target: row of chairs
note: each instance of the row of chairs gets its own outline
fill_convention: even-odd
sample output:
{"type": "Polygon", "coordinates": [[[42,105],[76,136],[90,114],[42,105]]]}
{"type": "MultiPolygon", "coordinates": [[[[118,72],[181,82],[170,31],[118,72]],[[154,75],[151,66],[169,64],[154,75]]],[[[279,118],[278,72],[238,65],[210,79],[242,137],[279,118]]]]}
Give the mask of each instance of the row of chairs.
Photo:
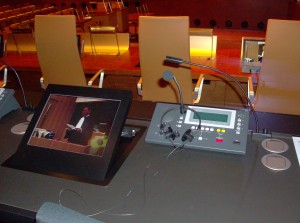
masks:
{"type": "MultiPolygon", "coordinates": [[[[35,41],[39,62],[43,76],[40,80],[42,88],[46,88],[49,83],[80,86],[84,86],[87,84],[78,50],[78,44],[76,36],[76,18],[72,15],[59,15],[55,16],[51,15],[37,15],[34,23],[35,35],[35,41]]],[[[97,87],[102,87],[104,75],[104,70],[99,70],[88,82],[88,86],[93,86],[94,82],[99,79],[97,87]]],[[[0,67],[0,71],[4,73],[4,77],[0,82],[0,87],[5,87],[7,80],[7,67],[4,65],[0,67]]]]}
{"type": "Polygon", "coordinates": [[[124,0],[109,1],[111,0],[103,0],[101,1],[90,1],[89,4],[91,9],[96,12],[105,13],[112,13],[113,11],[117,9],[121,9],[125,7],[123,1],[124,0]]]}
{"type": "MultiPolygon", "coordinates": [[[[9,28],[10,30],[10,35],[15,47],[19,54],[23,52],[32,52],[36,51],[35,40],[35,32],[34,27],[35,19],[29,19],[31,20],[26,20],[19,23],[12,24],[9,28]]],[[[108,26],[90,26],[89,29],[90,42],[91,52],[94,54],[98,54],[97,49],[97,40],[94,40],[94,35],[101,34],[113,34],[115,38],[114,42],[116,43],[116,55],[120,55],[120,49],[118,36],[116,27],[108,26]]],[[[82,54],[84,52],[83,37],[82,30],[77,27],[78,45],[79,52],[82,54]]],[[[65,14],[60,11],[54,14],[48,14],[52,16],[64,15],[64,16],[68,15],[72,15],[72,13],[65,14]]],[[[9,44],[9,35],[6,35],[5,42],[9,44]]],[[[76,19],[76,26],[78,23],[76,19]]],[[[110,51],[109,51],[109,53],[115,53],[110,51]]],[[[11,44],[9,48],[11,50],[11,44]]],[[[6,53],[7,48],[5,48],[6,53]]],[[[112,44],[113,42],[108,43],[112,44]]],[[[114,40],[109,40],[112,41],[114,40]]]]}
{"type": "Polygon", "coordinates": [[[51,6],[52,7],[41,8],[43,9],[35,10],[36,11],[25,13],[29,15],[25,17],[24,14],[18,15],[16,19],[10,22],[14,22],[7,27],[8,24],[5,24],[5,26],[4,31],[7,33],[11,33],[11,35],[17,50],[20,54],[22,52],[21,48],[20,48],[18,39],[16,37],[17,34],[22,34],[29,33],[32,35],[32,39],[34,39],[34,28],[35,16],[38,15],[52,14],[59,15],[70,15],[74,14],[74,9],[72,8],[59,11],[57,11],[55,7],[51,6]]]}
{"type": "Polygon", "coordinates": [[[55,15],[74,15],[75,13],[75,9],[73,8],[66,8],[68,9],[64,9],[50,13],[50,14],[55,15]]]}
{"type": "MultiPolygon", "coordinates": [[[[171,102],[179,103],[179,93],[174,83],[166,83],[162,81],[162,75],[166,69],[172,71],[183,89],[183,100],[185,104],[191,104],[199,102],[201,83],[201,75],[194,89],[193,86],[190,67],[181,66],[177,67],[166,66],[163,62],[167,55],[183,58],[185,60],[190,60],[189,49],[189,17],[140,17],[140,33],[139,52],[141,72],[142,78],[140,82],[142,96],[143,100],[171,102]],[[161,35],[150,35],[153,33],[158,33],[161,35]],[[172,36],[171,40],[168,36],[172,36]]],[[[258,111],[300,115],[300,105],[297,91],[299,94],[299,57],[300,47],[297,43],[300,36],[300,21],[269,20],[267,30],[265,54],[257,88],[257,94],[255,100],[255,107],[258,111]],[[287,39],[282,43],[283,36],[287,39]]],[[[75,16],[37,16],[35,24],[35,33],[38,57],[43,76],[42,80],[46,87],[48,83],[81,86],[93,86],[92,82],[99,77],[101,78],[97,87],[102,87],[104,75],[104,71],[100,69],[97,73],[87,84],[77,47],[76,36],[75,16]]]]}
{"type": "Polygon", "coordinates": [[[144,3],[141,5],[136,7],[137,13],[140,15],[149,15],[150,14],[148,6],[146,3],[144,3]]]}
{"type": "Polygon", "coordinates": [[[35,10],[34,12],[26,13],[31,15],[26,17],[22,16],[23,14],[18,16],[18,18],[21,17],[21,19],[16,19],[13,24],[9,25],[9,30],[10,30],[14,33],[23,32],[24,30],[25,29],[29,29],[27,28],[33,29],[35,15],[74,15],[74,9],[72,8],[57,11],[55,7],[51,6],[51,7],[40,9],[42,10],[35,10]]]}
{"type": "MultiPolygon", "coordinates": [[[[139,90],[142,94],[144,100],[152,100],[159,97],[161,101],[171,101],[178,102],[179,95],[173,93],[176,87],[171,83],[169,87],[165,87],[157,86],[159,80],[166,67],[161,64],[165,55],[182,56],[189,59],[189,36],[188,34],[189,20],[188,16],[183,18],[179,17],[170,19],[166,18],[161,18],[141,17],[140,26],[141,31],[140,48],[140,62],[143,80],[141,89],[139,90]],[[148,33],[153,31],[157,32],[159,27],[161,34],[168,32],[168,35],[163,35],[154,39],[148,33]],[[178,36],[178,27],[182,28],[186,27],[186,32],[182,32],[178,36]],[[176,38],[172,38],[171,42],[169,38],[165,38],[171,33],[175,33],[176,38]],[[160,42],[163,46],[158,46],[160,42]]],[[[52,16],[36,16],[35,25],[35,40],[37,49],[37,53],[43,76],[41,79],[41,85],[45,88],[49,83],[58,84],[77,85],[86,85],[86,81],[77,47],[77,42],[75,38],[76,32],[76,20],[74,16],[52,16]]],[[[185,84],[183,87],[185,89],[183,97],[185,103],[189,104],[193,103],[195,99],[192,95],[192,81],[190,69],[180,68],[182,69],[170,68],[175,74],[180,83],[185,84]]],[[[99,70],[87,84],[92,87],[94,81],[100,76],[98,87],[102,87],[104,76],[104,70],[99,70]]]]}
{"type": "Polygon", "coordinates": [[[51,6],[53,7],[44,8],[40,10],[36,10],[32,12],[26,13],[29,16],[23,16],[24,14],[18,16],[19,19],[21,16],[21,19],[15,20],[17,21],[9,26],[10,30],[22,29],[20,31],[24,28],[26,28],[33,25],[35,16],[38,15],[49,15],[47,14],[54,15],[74,15],[74,9],[72,8],[57,11],[55,7],[51,6]]]}
{"type": "Polygon", "coordinates": [[[3,18],[11,16],[15,16],[20,14],[34,11],[36,7],[35,5],[28,5],[30,6],[26,6],[18,8],[10,9],[5,11],[1,11],[0,14],[0,18],[3,18]]]}
{"type": "MultiPolygon", "coordinates": [[[[182,58],[187,61],[190,60],[188,39],[189,27],[188,17],[152,17],[146,16],[140,17],[139,24],[140,33],[139,40],[139,52],[141,72],[142,77],[140,82],[142,84],[140,89],[144,100],[171,102],[179,103],[179,93],[174,83],[167,83],[160,81],[163,72],[166,70],[172,71],[183,89],[183,99],[185,104],[192,104],[200,101],[202,85],[206,75],[200,75],[193,93],[193,89],[191,80],[190,67],[182,65],[178,67],[166,66],[163,62],[167,55],[182,58]],[[151,33],[159,33],[159,35],[151,35],[151,33]]],[[[300,36],[300,21],[280,20],[270,19],[268,23],[266,36],[263,62],[258,81],[257,90],[254,92],[251,75],[249,78],[248,91],[248,96],[256,111],[277,113],[282,114],[300,115],[299,85],[300,77],[300,68],[299,64],[300,52],[300,46],[298,43],[300,36]]]]}
{"type": "MultiPolygon", "coordinates": [[[[195,88],[193,87],[191,71],[188,67],[183,67],[177,68],[165,66],[163,62],[166,55],[182,57],[188,61],[190,56],[189,45],[189,17],[140,17],[140,35],[139,50],[141,73],[141,78],[138,84],[138,90],[144,100],[172,102],[179,102],[180,96],[176,89],[175,83],[163,83],[162,76],[165,70],[171,70],[174,74],[184,90],[183,93],[183,101],[187,104],[199,103],[200,91],[202,83],[200,77],[195,88]],[[162,35],[148,35],[152,33],[159,33],[162,35]],[[174,38],[167,38],[171,34],[174,38]],[[178,33],[178,29],[183,31],[178,33]]],[[[41,84],[44,89],[49,83],[56,84],[62,84],[80,86],[92,86],[94,81],[100,77],[98,87],[102,87],[104,79],[104,71],[100,70],[91,78],[87,84],[77,47],[76,34],[76,20],[74,16],[52,16],[36,16],[35,27],[35,40],[37,49],[37,53],[43,76],[41,79],[41,84]]]]}
{"type": "Polygon", "coordinates": [[[35,10],[24,13],[19,14],[2,18],[0,18],[0,29],[3,31],[10,27],[9,26],[13,24],[22,22],[23,21],[32,19],[36,16],[34,15],[42,15],[49,14],[53,12],[57,11],[55,7],[51,6],[52,7],[48,7],[40,9],[35,9],[35,10]]]}

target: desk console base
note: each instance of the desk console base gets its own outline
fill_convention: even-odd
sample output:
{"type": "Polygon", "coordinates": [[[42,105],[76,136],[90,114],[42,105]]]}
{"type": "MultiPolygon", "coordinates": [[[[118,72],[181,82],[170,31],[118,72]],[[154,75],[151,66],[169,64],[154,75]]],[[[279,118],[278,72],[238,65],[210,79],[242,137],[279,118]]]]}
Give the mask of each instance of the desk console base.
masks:
{"type": "Polygon", "coordinates": [[[180,106],[176,104],[157,103],[147,134],[145,139],[146,143],[151,143],[163,145],[168,145],[179,146],[184,145],[184,147],[194,149],[201,149],[229,153],[244,155],[246,151],[249,116],[249,111],[245,110],[237,110],[206,107],[194,106],[185,106],[185,114],[180,114],[180,106]],[[198,123],[200,119],[201,124],[198,123]]]}

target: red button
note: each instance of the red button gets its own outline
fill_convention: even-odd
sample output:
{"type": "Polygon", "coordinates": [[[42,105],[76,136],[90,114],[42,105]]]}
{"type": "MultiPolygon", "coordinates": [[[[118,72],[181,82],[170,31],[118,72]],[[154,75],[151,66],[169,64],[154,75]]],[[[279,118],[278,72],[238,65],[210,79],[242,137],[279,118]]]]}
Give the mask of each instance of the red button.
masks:
{"type": "Polygon", "coordinates": [[[216,142],[219,143],[223,143],[223,139],[221,138],[216,138],[216,142]]]}

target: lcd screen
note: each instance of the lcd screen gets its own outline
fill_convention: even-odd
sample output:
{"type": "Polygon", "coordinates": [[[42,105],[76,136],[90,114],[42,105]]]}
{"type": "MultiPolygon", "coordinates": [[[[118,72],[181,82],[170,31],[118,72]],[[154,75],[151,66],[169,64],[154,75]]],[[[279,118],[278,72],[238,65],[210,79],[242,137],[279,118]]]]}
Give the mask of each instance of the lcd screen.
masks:
{"type": "Polygon", "coordinates": [[[28,141],[28,145],[60,150],[76,153],[91,155],[103,156],[107,141],[111,132],[111,127],[113,123],[120,104],[120,100],[116,100],[100,98],[82,97],[52,94],[51,94],[46,103],[28,141]]]}
{"type": "MultiPolygon", "coordinates": [[[[228,121],[228,115],[224,114],[211,113],[203,112],[197,112],[197,113],[201,118],[201,120],[212,121],[218,122],[222,122],[227,123],[228,121]]],[[[196,119],[197,119],[198,116],[194,113],[193,118],[196,119]]]]}
{"type": "Polygon", "coordinates": [[[236,116],[236,111],[234,110],[227,109],[223,109],[207,107],[202,107],[190,106],[188,107],[192,109],[187,110],[185,121],[186,124],[190,124],[194,125],[199,123],[199,117],[201,120],[201,125],[208,126],[217,127],[230,128],[234,128],[234,124],[236,116]]]}

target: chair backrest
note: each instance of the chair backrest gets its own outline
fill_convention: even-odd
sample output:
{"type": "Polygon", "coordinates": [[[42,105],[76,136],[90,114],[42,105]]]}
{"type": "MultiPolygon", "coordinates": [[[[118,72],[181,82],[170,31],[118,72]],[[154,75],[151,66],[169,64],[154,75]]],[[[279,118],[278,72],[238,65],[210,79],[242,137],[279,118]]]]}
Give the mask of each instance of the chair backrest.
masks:
{"type": "Polygon", "coordinates": [[[171,70],[181,86],[184,104],[192,104],[193,100],[192,94],[193,88],[191,71],[189,67],[177,67],[165,66],[164,62],[165,56],[172,56],[181,58],[188,61],[190,60],[189,24],[189,17],[185,16],[173,17],[139,16],[139,53],[142,82],[142,99],[146,100],[179,103],[180,99],[178,90],[174,81],[166,82],[161,78],[165,70],[171,70]]]}
{"type": "Polygon", "coordinates": [[[257,90],[256,92],[254,105],[257,111],[285,114],[300,115],[300,101],[299,97],[300,93],[300,89],[299,85],[300,81],[300,21],[282,20],[276,20],[272,19],[268,21],[265,45],[261,71],[259,77],[257,90]]]}
{"type": "Polygon", "coordinates": [[[87,84],[80,58],[77,41],[76,30],[76,20],[75,15],[37,15],[35,18],[35,39],[38,58],[44,80],[45,86],[49,84],[60,84],[78,86],[86,86],[87,84]]]}

